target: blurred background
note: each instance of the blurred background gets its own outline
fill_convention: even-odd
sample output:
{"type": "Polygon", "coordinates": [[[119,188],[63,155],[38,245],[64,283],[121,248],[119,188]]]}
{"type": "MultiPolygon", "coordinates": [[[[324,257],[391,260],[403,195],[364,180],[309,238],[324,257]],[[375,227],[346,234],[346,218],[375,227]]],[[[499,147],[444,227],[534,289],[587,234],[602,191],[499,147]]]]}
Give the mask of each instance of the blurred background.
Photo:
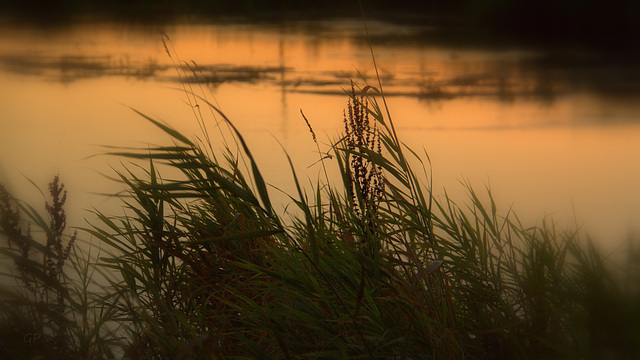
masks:
{"type": "MultiPolygon", "coordinates": [[[[69,205],[80,210],[69,215],[79,224],[91,215],[84,211],[94,206],[108,213],[119,213],[119,203],[100,194],[120,191],[119,185],[107,179],[121,160],[98,155],[108,150],[103,146],[142,146],[166,143],[167,138],[128,107],[168,122],[186,134],[201,134],[191,106],[186,100],[183,87],[205,94],[233,120],[247,138],[269,183],[292,194],[295,190],[278,140],[291,155],[297,168],[315,181],[320,171],[317,150],[299,113],[302,109],[324,145],[336,139],[343,130],[342,118],[351,79],[363,87],[366,81],[377,86],[369,46],[371,41],[390,110],[401,138],[416,151],[424,147],[432,160],[434,195],[443,197],[444,189],[460,203],[466,200],[465,181],[478,189],[489,186],[505,213],[512,205],[525,224],[539,222],[546,214],[565,226],[579,226],[610,252],[640,231],[640,31],[640,2],[617,0],[494,0],[362,1],[370,34],[366,37],[358,1],[246,0],[132,0],[49,0],[0,1],[0,178],[27,199],[41,199],[25,177],[44,187],[58,172],[69,189],[69,205]]],[[[284,210],[289,198],[274,190],[284,210]]],[[[208,113],[212,133],[219,120],[208,113]]]]}
{"type": "MultiPolygon", "coordinates": [[[[459,0],[394,0],[364,0],[363,6],[368,16],[399,21],[433,25],[470,26],[508,37],[520,38],[535,41],[562,41],[573,40],[605,47],[624,47],[633,49],[638,40],[640,6],[636,1],[622,0],[459,0]]],[[[359,2],[331,0],[316,2],[300,0],[132,0],[28,0],[24,1],[2,0],[0,7],[4,15],[38,23],[60,23],[82,16],[106,17],[124,19],[132,21],[157,22],[172,21],[185,16],[195,16],[209,18],[236,16],[258,20],[271,19],[295,19],[349,17],[360,16],[359,2]]]]}

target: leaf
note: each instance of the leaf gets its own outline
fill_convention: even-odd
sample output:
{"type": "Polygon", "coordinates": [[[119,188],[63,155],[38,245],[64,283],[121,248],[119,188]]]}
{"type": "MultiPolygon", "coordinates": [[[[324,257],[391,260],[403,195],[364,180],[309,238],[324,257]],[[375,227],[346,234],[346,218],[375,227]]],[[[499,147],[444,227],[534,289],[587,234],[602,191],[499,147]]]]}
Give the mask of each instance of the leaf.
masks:
{"type": "Polygon", "coordinates": [[[134,112],[141,116],[160,128],[168,134],[174,138],[188,145],[195,147],[195,145],[187,138],[176,130],[167,125],[155,120],[139,111],[135,109],[130,107],[134,112]]]}
{"type": "Polygon", "coordinates": [[[252,239],[269,236],[281,233],[284,231],[280,229],[275,229],[273,230],[259,230],[243,232],[230,234],[225,236],[205,238],[200,240],[190,241],[183,244],[186,246],[194,246],[206,243],[217,242],[224,242],[234,240],[245,240],[252,239]]]}
{"type": "Polygon", "coordinates": [[[375,87],[371,85],[366,85],[362,90],[361,92],[363,96],[370,90],[372,90],[376,92],[374,93],[380,94],[380,91],[375,87]]]}
{"type": "Polygon", "coordinates": [[[441,260],[437,260],[435,261],[434,261],[426,268],[425,273],[427,275],[432,273],[437,270],[441,265],[442,267],[443,261],[441,260]]]}

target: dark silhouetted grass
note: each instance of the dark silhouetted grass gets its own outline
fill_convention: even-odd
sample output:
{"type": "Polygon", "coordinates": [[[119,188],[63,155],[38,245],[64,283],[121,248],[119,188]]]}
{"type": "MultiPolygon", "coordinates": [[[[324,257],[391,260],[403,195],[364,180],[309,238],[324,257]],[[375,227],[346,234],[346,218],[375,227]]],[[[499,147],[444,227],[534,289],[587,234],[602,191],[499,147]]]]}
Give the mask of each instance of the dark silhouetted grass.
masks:
{"type": "Polygon", "coordinates": [[[104,325],[112,319],[113,311],[103,297],[109,293],[102,286],[94,284],[96,272],[95,259],[90,250],[86,253],[81,252],[77,246],[77,231],[70,235],[65,234],[66,218],[64,207],[67,193],[57,175],[49,185],[50,202],[45,203],[46,217],[41,216],[37,210],[12,198],[8,191],[0,183],[0,232],[3,242],[0,246],[3,264],[14,266],[3,267],[0,292],[0,359],[97,359],[112,358],[112,346],[118,338],[104,325]],[[6,283],[14,278],[15,284],[6,283]]]}

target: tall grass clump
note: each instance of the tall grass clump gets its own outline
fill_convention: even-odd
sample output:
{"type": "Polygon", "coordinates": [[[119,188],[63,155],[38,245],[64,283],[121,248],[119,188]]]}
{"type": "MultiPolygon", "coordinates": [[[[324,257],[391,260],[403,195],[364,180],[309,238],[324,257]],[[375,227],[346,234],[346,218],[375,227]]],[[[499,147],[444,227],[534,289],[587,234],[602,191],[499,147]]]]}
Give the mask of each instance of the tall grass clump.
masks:
{"type": "Polygon", "coordinates": [[[66,234],[66,215],[64,207],[67,193],[57,175],[48,186],[51,203],[45,202],[45,217],[34,208],[13,198],[4,186],[0,183],[0,251],[8,268],[1,273],[0,304],[0,358],[9,359],[45,358],[50,359],[100,359],[112,357],[111,345],[117,340],[104,325],[110,320],[111,310],[101,302],[99,287],[94,287],[95,260],[90,252],[84,252],[77,247],[78,233],[66,234]]]}
{"type": "MultiPolygon", "coordinates": [[[[345,134],[328,149],[343,181],[333,185],[326,176],[309,189],[302,186],[292,165],[291,170],[296,192],[289,197],[296,210],[285,217],[274,210],[266,183],[245,140],[223,113],[206,99],[186,90],[195,105],[207,107],[226,123],[236,140],[237,148],[226,146],[216,154],[211,140],[192,140],[160,121],[142,115],[172,137],[173,145],[112,153],[139,163],[118,173],[130,191],[123,198],[128,213],[118,217],[100,216],[102,221],[86,231],[112,247],[112,255],[103,258],[104,265],[120,274],[111,281],[113,307],[128,341],[124,355],[129,358],[187,359],[266,358],[510,359],[632,357],[640,353],[636,339],[640,332],[640,308],[638,304],[638,270],[616,268],[574,231],[561,232],[550,222],[527,228],[512,214],[501,215],[491,197],[484,203],[471,187],[469,204],[460,207],[447,197],[437,202],[425,181],[432,176],[419,155],[399,142],[389,115],[384,116],[370,85],[361,90],[352,85],[344,116],[345,134]],[[180,171],[180,177],[165,179],[159,169],[166,166],[180,171]],[[418,163],[419,173],[411,166],[418,163]]],[[[315,132],[305,117],[315,141],[315,132]]]]}

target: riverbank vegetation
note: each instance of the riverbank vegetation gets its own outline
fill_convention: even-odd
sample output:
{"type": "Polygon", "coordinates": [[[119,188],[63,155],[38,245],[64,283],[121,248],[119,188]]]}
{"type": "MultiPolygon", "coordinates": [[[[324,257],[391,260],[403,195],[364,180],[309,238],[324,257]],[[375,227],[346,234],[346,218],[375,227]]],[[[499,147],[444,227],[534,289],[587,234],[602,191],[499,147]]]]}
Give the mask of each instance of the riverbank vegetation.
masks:
{"type": "Polygon", "coordinates": [[[30,358],[233,359],[262,358],[275,359],[326,358],[383,359],[535,359],[636,358],[640,353],[640,253],[630,245],[625,261],[611,262],[577,231],[557,229],[551,220],[532,226],[520,223],[515,213],[496,208],[490,193],[480,194],[470,187],[468,204],[433,198],[428,157],[402,145],[378,86],[353,86],[345,95],[344,133],[325,150],[317,141],[312,122],[302,115],[318,148],[320,166],[337,166],[341,178],[331,182],[325,171],[307,186],[291,165],[291,177],[296,189],[286,213],[277,212],[270,196],[272,192],[241,133],[215,105],[185,86],[185,92],[203,131],[199,137],[188,137],[165,123],[138,113],[171,137],[170,145],[119,151],[110,154],[132,162],[117,174],[129,191],[121,196],[125,214],[109,217],[96,211],[100,220],[72,233],[66,230],[65,189],[57,177],[50,185],[45,215],[13,198],[4,187],[0,193],[0,213],[4,283],[14,282],[1,288],[0,327],[0,357],[8,359],[30,358]],[[215,136],[207,129],[205,110],[227,127],[230,135],[215,136]],[[79,243],[101,244],[101,254],[79,243]]]}
{"type": "MultiPolygon", "coordinates": [[[[361,2],[369,17],[383,20],[398,21],[404,24],[411,23],[441,28],[445,37],[456,37],[461,31],[467,36],[474,36],[480,33],[486,37],[485,41],[497,38],[507,38],[518,42],[575,43],[603,48],[608,51],[621,50],[637,52],[640,8],[637,2],[622,0],[570,0],[564,1],[542,0],[537,1],[521,0],[454,0],[450,1],[370,0],[361,2]]],[[[210,19],[240,18],[252,21],[273,21],[349,17],[359,17],[360,11],[359,2],[330,0],[319,2],[292,0],[218,0],[214,1],[196,0],[166,1],[136,0],[125,1],[81,0],[52,1],[44,0],[0,2],[0,10],[4,17],[39,24],[62,24],[87,17],[98,20],[109,19],[119,19],[127,22],[164,23],[186,18],[195,19],[210,19]]]]}

